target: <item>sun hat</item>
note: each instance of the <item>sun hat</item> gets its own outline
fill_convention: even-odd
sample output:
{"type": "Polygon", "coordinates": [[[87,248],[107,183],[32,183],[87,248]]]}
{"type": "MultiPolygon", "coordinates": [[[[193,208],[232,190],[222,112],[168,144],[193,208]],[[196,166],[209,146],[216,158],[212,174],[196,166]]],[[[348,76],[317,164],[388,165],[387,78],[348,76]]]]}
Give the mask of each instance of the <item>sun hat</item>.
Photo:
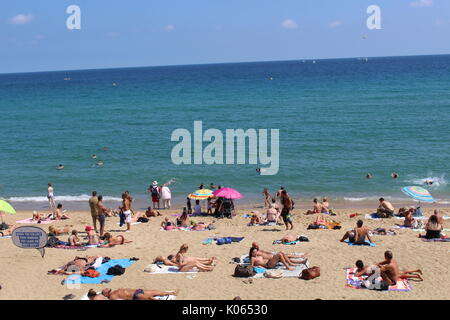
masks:
{"type": "Polygon", "coordinates": [[[155,182],[154,180],[152,184],[154,185],[158,185],[158,183],[155,179],[155,182]]]}

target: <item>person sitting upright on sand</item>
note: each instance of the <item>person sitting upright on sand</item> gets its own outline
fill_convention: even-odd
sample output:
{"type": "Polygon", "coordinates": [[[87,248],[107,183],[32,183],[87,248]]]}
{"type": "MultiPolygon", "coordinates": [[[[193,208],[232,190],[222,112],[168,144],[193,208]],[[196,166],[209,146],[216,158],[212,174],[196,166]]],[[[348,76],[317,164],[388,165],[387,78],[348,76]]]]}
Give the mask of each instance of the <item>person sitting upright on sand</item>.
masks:
{"type": "Polygon", "coordinates": [[[393,255],[391,251],[385,251],[384,256],[385,260],[377,264],[380,269],[380,274],[383,279],[384,280],[388,281],[389,285],[395,285],[399,279],[415,279],[424,280],[421,276],[422,272],[420,269],[408,271],[400,271],[397,262],[393,259],[393,255]]]}
{"type": "Polygon", "coordinates": [[[394,207],[390,202],[385,200],[384,198],[380,198],[379,200],[380,204],[377,210],[377,217],[382,218],[388,218],[393,216],[394,214],[394,207]]]}
{"type": "Polygon", "coordinates": [[[350,243],[359,244],[364,244],[367,237],[367,240],[371,243],[373,242],[372,241],[368,233],[369,231],[364,225],[363,227],[363,222],[362,220],[358,220],[355,228],[352,230],[346,232],[343,237],[340,241],[343,242],[347,239],[348,239],[350,243]]]}
{"type": "Polygon", "coordinates": [[[309,210],[304,214],[308,215],[322,213],[322,211],[323,207],[321,203],[320,204],[317,198],[314,198],[313,203],[314,203],[313,210],[309,210]]]}
{"type": "Polygon", "coordinates": [[[180,248],[178,252],[175,257],[176,262],[180,272],[186,272],[190,271],[194,268],[196,268],[200,271],[212,271],[214,268],[214,264],[216,260],[216,257],[209,258],[205,258],[191,257],[185,256],[189,248],[187,244],[183,244],[180,248]]]}

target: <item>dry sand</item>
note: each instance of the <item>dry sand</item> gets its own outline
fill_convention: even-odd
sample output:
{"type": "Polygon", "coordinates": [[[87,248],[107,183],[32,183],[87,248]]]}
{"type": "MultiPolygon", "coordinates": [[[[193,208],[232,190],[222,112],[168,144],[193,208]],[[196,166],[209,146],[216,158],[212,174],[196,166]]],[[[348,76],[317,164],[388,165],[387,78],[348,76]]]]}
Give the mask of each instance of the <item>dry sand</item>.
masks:
{"type": "MultiPolygon", "coordinates": [[[[136,288],[164,290],[180,289],[179,299],[205,300],[230,299],[238,295],[244,299],[281,299],[285,300],[328,299],[450,299],[450,243],[427,243],[417,238],[418,232],[410,230],[397,230],[397,236],[374,236],[377,247],[352,247],[338,241],[345,231],[354,227],[357,219],[348,217],[355,209],[338,209],[335,219],[342,223],[342,230],[306,230],[307,225],[317,217],[303,215],[304,208],[294,210],[294,231],[285,231],[284,226],[268,227],[264,226],[252,227],[245,226],[250,220],[242,217],[243,213],[250,213],[254,208],[239,209],[236,218],[216,220],[216,230],[200,232],[160,231],[160,224],[164,217],[180,211],[178,210],[162,211],[163,217],[151,218],[149,223],[132,226],[132,233],[115,233],[124,235],[133,243],[108,249],[96,248],[85,251],[54,249],[46,249],[45,257],[41,258],[37,250],[23,249],[14,246],[11,239],[0,239],[0,286],[0,299],[59,299],[68,294],[74,294],[77,300],[91,288],[99,290],[103,288],[136,288]],[[230,259],[247,253],[253,241],[258,241],[262,249],[270,251],[299,252],[307,253],[311,265],[321,267],[321,277],[307,282],[296,278],[272,279],[254,279],[252,284],[245,284],[242,279],[232,277],[235,265],[230,263],[230,259]],[[381,292],[345,288],[344,268],[354,266],[356,259],[362,259],[367,265],[382,261],[384,250],[391,250],[402,269],[422,269],[424,282],[412,282],[412,292],[381,292]],[[116,277],[107,285],[81,285],[81,290],[69,289],[60,283],[66,276],[47,275],[47,271],[60,266],[77,256],[98,255],[111,257],[112,259],[138,257],[139,261],[127,269],[124,275],[116,277]],[[219,263],[212,272],[198,273],[193,278],[185,274],[166,274],[156,275],[143,272],[144,267],[151,263],[156,256],[174,254],[183,242],[189,245],[188,255],[204,257],[217,256],[219,263]],[[272,245],[273,241],[289,233],[306,235],[311,241],[293,246],[272,245]],[[205,245],[201,242],[210,236],[242,236],[246,238],[242,242],[219,246],[215,244],[205,245]]],[[[70,212],[71,220],[59,221],[53,224],[60,227],[70,223],[79,231],[92,222],[89,212],[70,212]]],[[[402,220],[384,219],[383,221],[363,220],[369,228],[383,227],[388,229],[402,220]]],[[[31,212],[20,212],[16,215],[3,217],[8,224],[31,216],[31,212]]],[[[106,230],[119,230],[118,218],[108,218],[106,230]]],[[[216,219],[195,217],[196,221],[210,222],[216,219]]],[[[363,216],[373,210],[357,209],[363,216]]],[[[431,214],[431,207],[424,210],[426,217],[431,214]]],[[[444,227],[450,228],[450,222],[446,221],[444,227]]],[[[43,230],[48,230],[49,225],[42,225],[43,230]]],[[[67,240],[67,236],[60,236],[61,240],[67,240]]]]}

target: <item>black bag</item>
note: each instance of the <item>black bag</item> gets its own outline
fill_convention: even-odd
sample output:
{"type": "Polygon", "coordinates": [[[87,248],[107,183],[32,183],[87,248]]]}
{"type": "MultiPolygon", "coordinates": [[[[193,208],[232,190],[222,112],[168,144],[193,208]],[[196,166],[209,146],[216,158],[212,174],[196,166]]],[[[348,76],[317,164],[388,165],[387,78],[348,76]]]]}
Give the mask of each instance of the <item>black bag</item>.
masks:
{"type": "Polygon", "coordinates": [[[255,275],[255,270],[254,272],[253,268],[248,265],[237,265],[234,272],[234,277],[251,277],[255,275]]]}
{"type": "Polygon", "coordinates": [[[107,272],[107,275],[111,275],[118,276],[124,274],[125,270],[125,268],[124,268],[119,265],[115,265],[115,266],[109,268],[107,272]]]}
{"type": "Polygon", "coordinates": [[[304,236],[300,236],[298,239],[298,241],[303,242],[309,242],[309,239],[308,238],[304,236]]]}
{"type": "Polygon", "coordinates": [[[0,230],[7,230],[9,227],[9,225],[5,223],[1,223],[0,226],[0,230]]]}
{"type": "Polygon", "coordinates": [[[46,247],[57,247],[55,246],[59,245],[60,241],[59,239],[53,236],[49,237],[49,238],[47,242],[46,247]]]}
{"type": "Polygon", "coordinates": [[[137,222],[146,223],[150,220],[149,219],[145,217],[139,217],[137,221],[137,222]]]}

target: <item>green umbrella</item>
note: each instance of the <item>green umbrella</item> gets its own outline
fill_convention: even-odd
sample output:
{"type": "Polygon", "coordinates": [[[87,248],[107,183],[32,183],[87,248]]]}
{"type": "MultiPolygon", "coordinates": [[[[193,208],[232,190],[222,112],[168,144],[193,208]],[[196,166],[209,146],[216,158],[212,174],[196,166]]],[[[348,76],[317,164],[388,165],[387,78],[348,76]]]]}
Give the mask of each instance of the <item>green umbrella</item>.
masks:
{"type": "MultiPolygon", "coordinates": [[[[3,216],[3,213],[14,214],[16,214],[16,212],[14,208],[7,202],[3,200],[0,200],[0,216],[3,216]]],[[[2,221],[3,223],[3,219],[2,217],[2,221]]]]}

